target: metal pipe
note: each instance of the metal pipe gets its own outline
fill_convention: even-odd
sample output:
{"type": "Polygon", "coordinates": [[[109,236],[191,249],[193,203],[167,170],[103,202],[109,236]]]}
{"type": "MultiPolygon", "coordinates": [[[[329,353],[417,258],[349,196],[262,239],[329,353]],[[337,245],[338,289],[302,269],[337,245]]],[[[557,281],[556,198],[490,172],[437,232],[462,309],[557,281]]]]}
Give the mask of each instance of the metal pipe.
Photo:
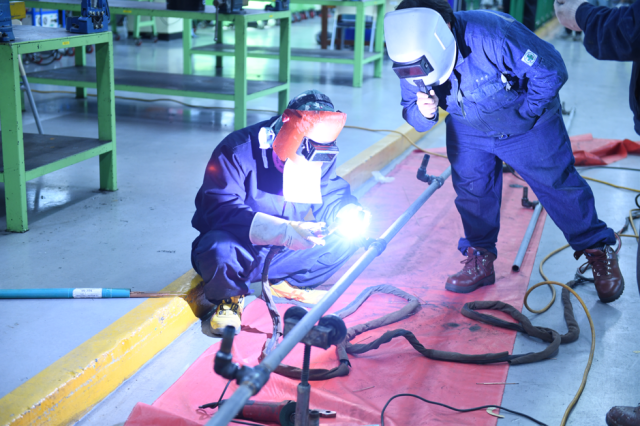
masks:
{"type": "Polygon", "coordinates": [[[0,299],[74,299],[97,298],[151,298],[174,297],[185,297],[187,294],[167,293],[154,293],[134,292],[129,289],[88,288],[54,288],[50,289],[0,289],[0,299]]]}
{"type": "Polygon", "coordinates": [[[519,271],[523,260],[529,245],[531,238],[536,226],[539,217],[542,210],[542,204],[538,203],[535,208],[529,224],[520,247],[515,260],[512,266],[512,270],[515,272],[519,271]]]}
{"type": "Polygon", "coordinates": [[[0,299],[47,299],[100,298],[130,298],[130,289],[77,288],[54,288],[52,289],[0,289],[0,299]]]}
{"type": "MultiPolygon", "coordinates": [[[[258,366],[269,373],[273,372],[294,347],[301,341],[322,316],[338,299],[373,260],[384,251],[385,244],[389,242],[442,184],[451,174],[451,167],[449,167],[440,175],[441,181],[436,179],[389,228],[380,236],[384,243],[374,243],[366,251],[349,269],[324,296],[292,329],[283,340],[258,366]]],[[[219,410],[205,425],[210,426],[226,426],[239,413],[251,396],[259,391],[247,382],[243,382],[234,393],[219,410]]]]}
{"type": "Polygon", "coordinates": [[[39,134],[43,135],[43,131],[40,119],[30,86],[27,78],[26,73],[21,60],[21,55],[18,55],[18,61],[19,69],[27,95],[32,111],[38,130],[39,134]]]}

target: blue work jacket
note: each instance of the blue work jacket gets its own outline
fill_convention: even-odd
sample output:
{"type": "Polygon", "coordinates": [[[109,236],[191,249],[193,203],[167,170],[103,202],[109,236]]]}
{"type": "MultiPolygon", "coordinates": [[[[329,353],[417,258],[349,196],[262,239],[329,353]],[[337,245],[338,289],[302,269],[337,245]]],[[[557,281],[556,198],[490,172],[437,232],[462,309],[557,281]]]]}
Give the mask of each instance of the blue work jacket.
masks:
{"type": "Polygon", "coordinates": [[[633,61],[632,75],[630,85],[630,95],[629,100],[631,109],[634,114],[635,131],[640,135],[640,0],[636,0],[633,4],[627,7],[612,8],[594,6],[588,3],[583,3],[576,11],[576,21],[578,25],[584,32],[584,45],[589,53],[597,59],[623,61],[633,61]]]}
{"type": "MultiPolygon", "coordinates": [[[[455,121],[460,120],[489,136],[503,137],[525,133],[538,122],[543,122],[561,108],[558,93],[568,77],[566,68],[560,55],[552,45],[542,40],[510,16],[500,12],[480,10],[457,12],[452,27],[458,50],[455,67],[449,79],[444,84],[432,87],[439,99],[439,106],[450,114],[455,121]]],[[[424,118],[416,104],[418,87],[401,79],[403,118],[418,131],[428,131],[438,120],[438,114],[432,119],[424,118]]]]}
{"type": "Polygon", "coordinates": [[[216,147],[207,165],[202,186],[198,192],[195,201],[196,211],[192,219],[192,226],[201,233],[192,244],[195,250],[202,236],[211,230],[224,231],[232,234],[245,247],[250,247],[249,230],[255,213],[259,212],[295,221],[303,221],[311,208],[316,220],[331,223],[340,208],[351,203],[357,203],[357,199],[350,194],[350,185],[344,180],[336,175],[335,161],[323,164],[321,182],[322,204],[306,204],[286,202],[283,196],[283,175],[275,166],[272,155],[272,149],[260,150],[258,135],[261,128],[270,126],[278,117],[270,119],[231,133],[216,147]]]}

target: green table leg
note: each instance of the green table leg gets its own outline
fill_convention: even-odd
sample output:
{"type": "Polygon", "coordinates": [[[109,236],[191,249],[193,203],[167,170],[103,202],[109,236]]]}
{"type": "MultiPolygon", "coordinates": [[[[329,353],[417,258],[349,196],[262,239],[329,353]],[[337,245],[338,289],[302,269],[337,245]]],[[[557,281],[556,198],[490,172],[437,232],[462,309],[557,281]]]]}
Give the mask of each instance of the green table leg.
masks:
{"type": "Polygon", "coordinates": [[[111,18],[110,24],[112,33],[115,35],[118,34],[117,31],[117,22],[118,18],[116,15],[112,15],[111,18]]]}
{"type": "Polygon", "coordinates": [[[5,192],[7,230],[14,232],[24,232],[28,230],[26,187],[26,180],[23,139],[22,116],[20,100],[21,95],[18,63],[17,58],[18,52],[7,44],[0,44],[0,94],[0,124],[2,131],[3,172],[5,192]]]}
{"type": "Polygon", "coordinates": [[[247,124],[247,39],[246,35],[247,31],[247,24],[244,15],[235,15],[234,25],[235,29],[235,74],[234,87],[235,103],[234,108],[235,112],[234,125],[235,131],[244,128],[247,124]]]}
{"type": "Polygon", "coordinates": [[[356,21],[354,43],[354,64],[353,83],[353,87],[362,87],[363,81],[363,63],[364,51],[365,29],[365,7],[364,2],[354,2],[357,9],[356,16],[356,21]]]}
{"type": "Polygon", "coordinates": [[[192,19],[183,19],[183,33],[182,37],[183,41],[183,74],[188,75],[192,74],[192,61],[191,54],[192,42],[191,33],[192,19]]]}
{"type": "MultiPolygon", "coordinates": [[[[223,36],[222,25],[222,21],[218,21],[216,24],[215,33],[216,31],[217,39],[216,44],[223,44],[223,36]]],[[[221,56],[216,56],[215,58],[216,68],[223,68],[223,57],[221,56]]]]}
{"type": "MultiPolygon", "coordinates": [[[[75,57],[75,66],[82,67],[86,66],[86,46],[80,46],[75,49],[74,59],[75,57]]],[[[87,89],[78,87],[76,89],[76,98],[81,98],[83,99],[87,97],[87,89]]]]}
{"type": "MultiPolygon", "coordinates": [[[[375,41],[374,50],[376,53],[380,53],[383,51],[384,39],[384,25],[385,7],[385,3],[380,4],[377,7],[376,28],[371,30],[375,32],[375,41]]],[[[378,78],[382,78],[383,62],[382,57],[374,62],[374,77],[378,78]]]]}
{"type": "Polygon", "coordinates": [[[136,15],[134,21],[134,26],[133,35],[135,40],[141,39],[140,38],[140,30],[141,24],[140,26],[141,21],[141,17],[140,15],[136,15]]]}
{"type": "Polygon", "coordinates": [[[100,171],[100,189],[103,190],[113,191],[117,190],[116,136],[115,131],[114,75],[113,66],[113,48],[111,38],[108,43],[104,43],[96,45],[97,98],[98,110],[98,118],[99,134],[98,138],[102,141],[112,141],[112,151],[100,155],[99,159],[100,171]]]}
{"type": "Polygon", "coordinates": [[[278,110],[281,114],[286,108],[289,100],[290,72],[291,54],[290,45],[291,23],[291,17],[280,19],[280,36],[279,59],[279,81],[283,83],[287,83],[286,89],[279,92],[279,97],[278,110]]]}

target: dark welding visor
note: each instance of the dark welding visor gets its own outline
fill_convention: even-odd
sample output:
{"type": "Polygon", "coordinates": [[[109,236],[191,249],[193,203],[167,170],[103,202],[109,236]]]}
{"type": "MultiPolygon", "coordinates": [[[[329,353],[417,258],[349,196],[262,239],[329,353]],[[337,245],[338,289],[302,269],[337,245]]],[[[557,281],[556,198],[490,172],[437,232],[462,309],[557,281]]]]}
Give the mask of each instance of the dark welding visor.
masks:
{"type": "Polygon", "coordinates": [[[433,71],[433,68],[425,56],[423,56],[416,61],[408,63],[402,63],[394,62],[392,69],[396,73],[398,77],[402,79],[406,79],[422,77],[426,76],[433,71]]]}
{"type": "Polygon", "coordinates": [[[304,136],[301,146],[301,155],[311,162],[323,162],[327,163],[333,161],[339,153],[339,149],[335,141],[328,143],[318,143],[304,136]]]}

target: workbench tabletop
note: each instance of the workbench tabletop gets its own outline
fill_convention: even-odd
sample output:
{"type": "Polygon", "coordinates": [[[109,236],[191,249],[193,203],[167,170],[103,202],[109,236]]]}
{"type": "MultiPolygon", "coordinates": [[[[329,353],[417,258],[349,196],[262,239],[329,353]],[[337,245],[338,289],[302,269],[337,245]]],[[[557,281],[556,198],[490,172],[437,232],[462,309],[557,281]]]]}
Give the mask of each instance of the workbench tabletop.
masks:
{"type": "Polygon", "coordinates": [[[12,27],[16,40],[6,43],[0,43],[1,44],[15,44],[39,42],[61,39],[82,38],[91,37],[95,37],[95,35],[75,34],[69,32],[63,28],[56,28],[33,26],[24,26],[18,25],[12,27]]]}

